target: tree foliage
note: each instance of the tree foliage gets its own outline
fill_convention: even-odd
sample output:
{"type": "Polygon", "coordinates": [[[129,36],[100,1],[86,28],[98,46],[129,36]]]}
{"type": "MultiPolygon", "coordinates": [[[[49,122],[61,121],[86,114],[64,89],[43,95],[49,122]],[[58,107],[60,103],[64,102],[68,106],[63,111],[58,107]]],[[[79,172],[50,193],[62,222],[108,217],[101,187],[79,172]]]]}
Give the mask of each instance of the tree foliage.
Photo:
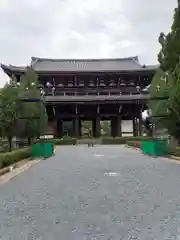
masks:
{"type": "Polygon", "coordinates": [[[152,115],[154,116],[158,115],[163,117],[153,118],[154,121],[159,128],[166,128],[170,134],[176,137],[176,138],[180,138],[180,40],[179,42],[180,36],[180,1],[178,1],[178,5],[176,9],[175,7],[173,22],[171,27],[171,31],[166,35],[164,33],[160,33],[159,42],[161,45],[161,50],[158,55],[158,59],[160,63],[160,67],[154,77],[151,86],[151,98],[158,96],[164,97],[168,95],[169,99],[160,100],[156,101],[150,101],[149,105],[152,110],[152,115]],[[167,115],[167,117],[164,117],[163,116],[167,115]]]}
{"type": "Polygon", "coordinates": [[[48,118],[47,117],[46,109],[42,101],[38,102],[30,102],[28,103],[19,101],[20,98],[41,99],[41,94],[40,90],[38,86],[38,78],[35,72],[31,69],[27,67],[27,71],[21,78],[20,85],[18,85],[16,80],[14,77],[1,89],[0,96],[0,130],[1,136],[8,138],[9,142],[9,150],[11,150],[12,142],[12,137],[16,136],[30,139],[35,137],[39,137],[41,133],[43,133],[47,125],[48,118]]]}
{"type": "MultiPolygon", "coordinates": [[[[20,102],[18,112],[19,120],[22,126],[22,131],[18,132],[21,137],[26,137],[30,138],[39,137],[44,131],[47,126],[48,119],[45,107],[42,101],[36,102],[38,101],[34,102],[20,102]]],[[[21,98],[36,99],[41,99],[41,93],[39,88],[38,87],[39,84],[37,75],[36,74],[31,68],[28,68],[26,73],[21,77],[21,83],[19,89],[19,97],[21,98]]]]}
{"type": "Polygon", "coordinates": [[[176,9],[175,7],[173,22],[171,27],[171,31],[166,35],[163,33],[161,33],[159,38],[159,42],[161,45],[161,51],[159,52],[158,59],[159,60],[161,69],[166,72],[166,71],[170,71],[173,72],[176,67],[176,66],[180,59],[180,40],[179,42],[180,36],[180,5],[178,0],[178,5],[176,9]]]}
{"type": "MultiPolygon", "coordinates": [[[[170,90],[172,87],[172,79],[173,79],[171,74],[166,74],[160,69],[158,69],[152,81],[150,91],[151,98],[154,99],[162,97],[169,97],[170,95],[170,90]]],[[[168,99],[159,100],[151,100],[149,104],[149,105],[152,110],[152,115],[154,116],[158,116],[167,114],[167,112],[169,101],[168,99]]]]}
{"type": "Polygon", "coordinates": [[[16,135],[17,131],[16,125],[18,117],[17,115],[18,107],[17,103],[18,93],[18,88],[16,84],[14,83],[14,79],[15,78],[11,79],[10,83],[8,83],[1,89],[0,96],[0,113],[1,111],[0,118],[0,128],[1,136],[3,137],[7,137],[9,141],[9,150],[11,150],[12,144],[12,137],[16,135]]]}
{"type": "Polygon", "coordinates": [[[152,98],[156,99],[156,97],[164,97],[167,99],[153,100],[149,101],[149,106],[152,111],[153,121],[156,125],[156,129],[166,129],[170,132],[172,133],[172,129],[170,129],[172,126],[171,122],[172,118],[170,108],[170,100],[169,100],[172,88],[173,88],[173,75],[164,73],[161,69],[158,69],[152,81],[150,92],[152,98]]]}

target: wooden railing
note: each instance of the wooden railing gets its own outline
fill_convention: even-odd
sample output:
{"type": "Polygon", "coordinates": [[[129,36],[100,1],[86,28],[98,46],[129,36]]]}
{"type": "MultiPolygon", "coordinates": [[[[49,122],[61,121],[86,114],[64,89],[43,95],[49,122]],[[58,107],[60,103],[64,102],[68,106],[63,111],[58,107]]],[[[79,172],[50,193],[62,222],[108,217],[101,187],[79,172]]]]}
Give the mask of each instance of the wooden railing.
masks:
{"type": "Polygon", "coordinates": [[[130,95],[139,94],[143,92],[139,89],[139,90],[135,87],[123,87],[121,88],[82,88],[58,88],[54,89],[54,91],[50,88],[46,88],[45,91],[46,96],[53,96],[51,95],[60,96],[79,96],[92,95],[96,96],[99,95],[130,95]]]}

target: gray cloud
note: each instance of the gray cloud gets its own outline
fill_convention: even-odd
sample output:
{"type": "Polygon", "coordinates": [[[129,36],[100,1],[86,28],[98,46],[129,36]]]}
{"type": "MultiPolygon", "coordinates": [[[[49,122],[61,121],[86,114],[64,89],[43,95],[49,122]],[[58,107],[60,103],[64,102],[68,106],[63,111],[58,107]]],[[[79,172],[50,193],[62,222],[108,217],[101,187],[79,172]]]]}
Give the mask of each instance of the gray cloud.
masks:
{"type": "MultiPolygon", "coordinates": [[[[66,58],[69,57],[121,57],[135,55],[139,55],[141,62],[150,63],[155,63],[159,49],[159,45],[157,39],[161,31],[168,31],[172,22],[173,10],[176,5],[176,0],[167,1],[161,0],[87,0],[33,0],[29,1],[21,0],[0,0],[0,61],[13,64],[28,64],[31,56],[50,57],[66,58]]],[[[0,75],[0,85],[3,85],[7,79],[1,70],[0,75]]]]}

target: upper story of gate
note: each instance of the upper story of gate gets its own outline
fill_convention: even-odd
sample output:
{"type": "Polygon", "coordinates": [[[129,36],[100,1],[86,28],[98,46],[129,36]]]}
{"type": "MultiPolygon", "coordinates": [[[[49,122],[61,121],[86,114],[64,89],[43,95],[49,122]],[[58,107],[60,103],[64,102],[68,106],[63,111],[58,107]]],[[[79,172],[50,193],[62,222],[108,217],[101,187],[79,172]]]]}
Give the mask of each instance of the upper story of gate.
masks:
{"type": "MultiPolygon", "coordinates": [[[[37,74],[39,78],[39,82],[44,86],[45,94],[48,100],[48,95],[51,99],[56,98],[68,98],[68,96],[86,99],[86,96],[98,96],[98,98],[108,96],[119,97],[124,95],[128,98],[133,100],[133,95],[143,96],[148,93],[148,87],[151,83],[153,77],[158,66],[141,65],[136,55],[135,57],[121,58],[97,59],[58,59],[40,58],[32,57],[30,66],[37,74]]],[[[27,67],[23,66],[20,67],[11,65],[6,65],[2,64],[1,66],[5,73],[10,76],[14,75],[19,82],[20,80],[20,76],[26,72],[27,67]]]]}

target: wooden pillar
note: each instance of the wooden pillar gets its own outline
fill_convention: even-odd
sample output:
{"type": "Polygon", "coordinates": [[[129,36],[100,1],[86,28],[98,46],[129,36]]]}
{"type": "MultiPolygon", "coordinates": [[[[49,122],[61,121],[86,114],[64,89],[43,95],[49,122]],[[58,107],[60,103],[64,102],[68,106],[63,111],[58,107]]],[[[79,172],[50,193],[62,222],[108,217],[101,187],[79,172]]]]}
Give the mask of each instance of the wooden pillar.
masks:
{"type": "Polygon", "coordinates": [[[111,120],[111,135],[112,137],[116,137],[116,117],[112,117],[111,120]]]}
{"type": "Polygon", "coordinates": [[[142,121],[142,117],[140,113],[139,118],[138,128],[139,136],[140,136],[144,135],[142,133],[142,124],[143,126],[142,121]]]}
{"type": "Polygon", "coordinates": [[[63,121],[61,120],[57,120],[57,128],[56,135],[58,138],[62,138],[63,136],[63,121]]]}
{"type": "Polygon", "coordinates": [[[95,122],[96,120],[96,138],[99,138],[101,135],[101,129],[100,118],[101,117],[97,116],[95,122]]]}
{"type": "Polygon", "coordinates": [[[98,116],[97,115],[95,119],[93,119],[92,124],[92,133],[93,137],[97,138],[101,136],[101,132],[100,117],[98,116]]]}
{"type": "Polygon", "coordinates": [[[118,115],[116,119],[116,136],[121,137],[122,135],[122,125],[121,116],[118,115]]]}
{"type": "Polygon", "coordinates": [[[133,120],[133,136],[138,136],[138,124],[136,116],[135,118],[134,116],[132,122],[133,120]]]}
{"type": "Polygon", "coordinates": [[[95,119],[93,119],[92,122],[92,136],[95,137],[96,133],[95,135],[96,130],[95,119]]]}
{"type": "Polygon", "coordinates": [[[83,136],[82,135],[82,128],[81,119],[79,119],[79,137],[83,136]]]}
{"type": "Polygon", "coordinates": [[[50,135],[48,134],[52,135],[51,134],[55,136],[56,136],[57,130],[57,121],[55,120],[51,120],[53,121],[48,121],[48,125],[46,131],[45,129],[45,134],[50,135]]]}
{"type": "Polygon", "coordinates": [[[74,120],[73,118],[73,135],[76,139],[77,138],[80,136],[80,128],[79,119],[77,116],[74,120]]]}

